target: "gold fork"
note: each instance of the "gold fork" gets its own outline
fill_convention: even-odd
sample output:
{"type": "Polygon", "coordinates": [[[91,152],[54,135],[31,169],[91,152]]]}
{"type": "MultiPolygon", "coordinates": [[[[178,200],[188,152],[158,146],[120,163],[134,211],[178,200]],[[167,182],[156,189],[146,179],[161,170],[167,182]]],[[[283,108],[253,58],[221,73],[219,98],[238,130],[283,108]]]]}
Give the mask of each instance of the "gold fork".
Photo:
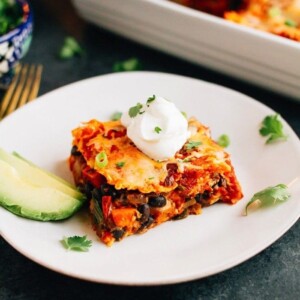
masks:
{"type": "Polygon", "coordinates": [[[22,106],[36,98],[39,90],[42,72],[42,65],[35,65],[23,64],[17,66],[15,75],[0,104],[0,120],[22,106]]]}

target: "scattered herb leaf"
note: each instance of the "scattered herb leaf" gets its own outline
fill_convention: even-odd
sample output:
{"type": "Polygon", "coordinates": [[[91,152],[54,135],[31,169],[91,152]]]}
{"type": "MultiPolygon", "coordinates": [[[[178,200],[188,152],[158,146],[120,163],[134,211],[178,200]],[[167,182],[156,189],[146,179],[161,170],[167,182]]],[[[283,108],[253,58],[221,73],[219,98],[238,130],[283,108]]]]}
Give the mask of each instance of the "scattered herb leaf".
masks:
{"type": "Polygon", "coordinates": [[[159,134],[162,130],[160,127],[156,126],[154,129],[155,132],[159,134]]]}
{"type": "Polygon", "coordinates": [[[151,97],[149,97],[146,103],[149,107],[149,104],[153,102],[156,98],[156,96],[154,95],[151,97]]]}
{"type": "Polygon", "coordinates": [[[191,160],[191,158],[187,157],[183,159],[178,159],[176,160],[180,163],[190,162],[191,160]]]}
{"type": "Polygon", "coordinates": [[[218,138],[217,142],[221,147],[225,148],[229,146],[230,142],[229,136],[225,134],[223,134],[218,138]]]}
{"type": "Polygon", "coordinates": [[[96,155],[95,162],[97,167],[101,168],[105,167],[108,163],[108,159],[106,153],[103,151],[101,152],[96,155]]]}
{"type": "Polygon", "coordinates": [[[66,37],[64,41],[63,45],[60,50],[58,55],[59,57],[59,58],[64,60],[72,58],[77,55],[77,56],[81,56],[82,55],[84,51],[83,50],[75,38],[71,37],[66,37]]]}
{"type": "Polygon", "coordinates": [[[274,114],[276,115],[270,115],[265,117],[262,123],[262,126],[259,131],[262,136],[268,136],[268,139],[266,140],[266,144],[272,143],[280,140],[284,140],[283,141],[287,139],[287,135],[284,135],[282,122],[278,119],[278,114],[274,114]]]}
{"type": "Polygon", "coordinates": [[[182,111],[181,110],[182,115],[187,119],[188,119],[187,114],[186,112],[182,111]]]}
{"type": "Polygon", "coordinates": [[[111,120],[114,121],[120,120],[122,116],[122,113],[120,112],[116,112],[111,116],[111,120]]]}
{"type": "Polygon", "coordinates": [[[291,27],[295,27],[293,28],[297,27],[297,23],[291,19],[287,19],[285,22],[285,25],[291,27]]]}
{"type": "Polygon", "coordinates": [[[187,150],[191,150],[199,146],[200,144],[201,146],[201,141],[189,141],[185,146],[185,147],[187,150]]]}
{"type": "Polygon", "coordinates": [[[140,61],[136,58],[132,58],[121,62],[116,62],[113,66],[113,71],[115,72],[132,71],[139,70],[141,69],[141,65],[140,61]]]}
{"type": "Polygon", "coordinates": [[[147,179],[152,180],[156,177],[150,177],[147,179]]]}
{"type": "Polygon", "coordinates": [[[183,162],[190,162],[191,160],[191,158],[187,158],[183,159],[183,162]]]}
{"type": "Polygon", "coordinates": [[[125,164],[125,162],[123,161],[119,162],[117,162],[116,165],[118,168],[122,168],[125,164]]]}
{"type": "Polygon", "coordinates": [[[140,103],[136,103],[138,104],[130,108],[128,114],[129,112],[129,116],[132,118],[135,117],[140,113],[142,113],[141,110],[143,107],[144,106],[140,103]]]}
{"type": "Polygon", "coordinates": [[[246,215],[248,214],[248,209],[253,205],[265,206],[269,206],[274,205],[278,203],[286,201],[290,196],[290,192],[289,194],[287,187],[288,188],[285,184],[279,184],[275,186],[268,187],[259,192],[255,193],[251,200],[247,203],[245,211],[246,215]]]}
{"type": "Polygon", "coordinates": [[[92,245],[92,241],[87,239],[87,236],[73,236],[71,237],[64,237],[62,241],[61,242],[66,249],[69,250],[79,251],[83,252],[87,252],[92,245]]]}

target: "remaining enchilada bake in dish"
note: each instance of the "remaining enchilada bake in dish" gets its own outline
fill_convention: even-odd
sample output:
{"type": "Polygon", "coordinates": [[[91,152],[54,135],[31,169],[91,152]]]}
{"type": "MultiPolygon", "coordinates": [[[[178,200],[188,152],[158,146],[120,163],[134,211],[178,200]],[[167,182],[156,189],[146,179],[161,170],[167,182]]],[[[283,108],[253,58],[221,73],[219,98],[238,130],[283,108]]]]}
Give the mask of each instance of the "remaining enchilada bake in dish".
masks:
{"type": "Polygon", "coordinates": [[[225,0],[219,1],[185,0],[172,0],[172,1],[212,14],[223,17],[228,20],[250,27],[265,31],[300,42],[300,0],[225,0]]]}
{"type": "Polygon", "coordinates": [[[238,10],[225,12],[224,17],[225,19],[244,25],[265,31],[284,37],[297,41],[300,41],[300,0],[249,0],[238,10]]]}
{"type": "Polygon", "coordinates": [[[194,118],[187,119],[172,103],[160,97],[153,96],[149,98],[146,104],[138,104],[130,108],[128,113],[123,113],[121,120],[104,122],[93,120],[83,123],[77,128],[72,131],[73,139],[73,146],[69,160],[69,164],[77,186],[81,187],[90,200],[90,210],[95,231],[102,241],[107,245],[111,245],[127,236],[137,233],[142,233],[166,221],[185,218],[190,214],[200,214],[202,207],[211,205],[218,201],[233,204],[242,198],[242,191],[237,179],[228,153],[211,138],[209,129],[194,118]]]}

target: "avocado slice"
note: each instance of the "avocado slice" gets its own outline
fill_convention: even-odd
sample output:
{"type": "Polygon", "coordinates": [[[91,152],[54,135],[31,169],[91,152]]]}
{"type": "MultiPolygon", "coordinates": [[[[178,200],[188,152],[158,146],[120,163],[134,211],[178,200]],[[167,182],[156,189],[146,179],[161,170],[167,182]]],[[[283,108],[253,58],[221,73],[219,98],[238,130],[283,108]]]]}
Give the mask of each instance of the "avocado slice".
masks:
{"type": "Polygon", "coordinates": [[[82,205],[83,201],[81,196],[77,198],[71,196],[52,186],[46,186],[42,179],[41,184],[33,183],[30,176],[37,178],[35,171],[39,173],[35,167],[28,168],[28,177],[24,179],[24,172],[20,175],[19,170],[7,162],[0,160],[0,204],[8,210],[17,215],[27,218],[41,221],[60,220],[67,218],[74,214],[82,205]]]}
{"type": "Polygon", "coordinates": [[[11,154],[0,148],[0,160],[6,162],[10,165],[16,169],[20,177],[32,184],[35,185],[54,188],[72,197],[79,199],[84,200],[85,196],[77,190],[75,186],[73,186],[68,182],[40,168],[27,160],[16,154],[11,154]]]}
{"type": "MultiPolygon", "coordinates": [[[[13,150],[12,155],[24,161],[28,164],[36,168],[41,169],[39,170],[49,175],[57,180],[62,182],[63,184],[68,186],[73,189],[76,189],[74,185],[70,183],[58,176],[50,172],[40,168],[32,162],[28,160],[22,156],[18,153],[14,151],[13,150]]],[[[0,160],[1,158],[1,154],[3,150],[0,147],[0,160]]]]}
{"type": "Polygon", "coordinates": [[[64,219],[70,216],[80,208],[86,199],[84,195],[77,190],[76,187],[59,177],[47,171],[40,168],[31,162],[22,157],[16,153],[11,154],[0,148],[0,204],[12,212],[18,215],[29,218],[43,221],[64,219]]]}

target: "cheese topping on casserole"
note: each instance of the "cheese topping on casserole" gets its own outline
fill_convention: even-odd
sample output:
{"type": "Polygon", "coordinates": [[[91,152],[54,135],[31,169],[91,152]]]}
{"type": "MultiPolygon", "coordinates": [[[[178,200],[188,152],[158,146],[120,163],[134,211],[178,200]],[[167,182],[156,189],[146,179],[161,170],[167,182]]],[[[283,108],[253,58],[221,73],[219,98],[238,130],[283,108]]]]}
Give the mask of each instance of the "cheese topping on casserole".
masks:
{"type": "Polygon", "coordinates": [[[209,129],[194,119],[189,119],[189,127],[193,134],[181,149],[176,153],[175,157],[167,161],[159,162],[151,159],[139,150],[127,136],[125,127],[122,126],[119,121],[101,122],[94,120],[89,121],[73,131],[74,143],[86,161],[87,165],[91,168],[96,170],[106,178],[108,184],[112,185],[117,189],[137,190],[143,193],[151,193],[149,192],[162,193],[169,192],[175,189],[180,185],[184,190],[186,196],[199,192],[203,189],[203,185],[208,185],[209,181],[213,180],[211,173],[224,173],[233,171],[229,159],[228,154],[215,142],[210,137],[209,129]],[[103,152],[106,154],[108,162],[105,167],[100,167],[95,163],[97,154],[103,152]]]}

